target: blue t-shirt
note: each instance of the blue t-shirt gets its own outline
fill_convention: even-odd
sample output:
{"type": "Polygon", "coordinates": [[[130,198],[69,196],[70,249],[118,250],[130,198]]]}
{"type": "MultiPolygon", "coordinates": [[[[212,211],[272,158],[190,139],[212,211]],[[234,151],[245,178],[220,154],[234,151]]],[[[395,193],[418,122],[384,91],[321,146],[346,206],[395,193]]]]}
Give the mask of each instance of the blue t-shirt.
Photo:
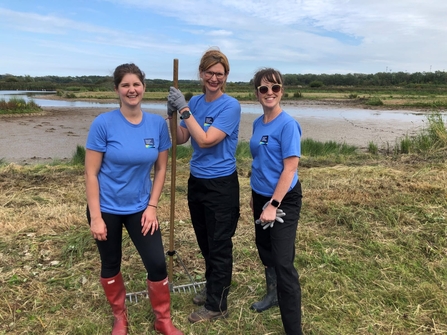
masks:
{"type": "MultiPolygon", "coordinates": [[[[264,124],[262,115],[253,122],[253,133],[250,142],[250,150],[253,157],[251,177],[250,183],[253,190],[259,194],[268,197],[272,196],[275,190],[284,167],[283,160],[286,158],[295,156],[300,158],[301,152],[301,128],[298,122],[283,110],[275,119],[268,123],[264,124]]],[[[298,180],[298,173],[297,170],[290,186],[289,191],[295,186],[298,180]]]]}
{"type": "MultiPolygon", "coordinates": [[[[241,114],[241,108],[239,103],[236,99],[225,94],[211,102],[206,102],[204,94],[196,96],[193,96],[189,102],[189,107],[194,117],[205,132],[212,126],[222,131],[227,135],[221,142],[210,148],[200,148],[196,141],[191,137],[191,144],[194,149],[190,163],[190,170],[192,175],[198,178],[202,178],[209,179],[231,175],[236,169],[236,160],[235,155],[238,142],[238,137],[241,114]]],[[[180,126],[187,128],[185,122],[181,121],[180,126]]]]}
{"type": "Polygon", "coordinates": [[[113,214],[131,214],[146,209],[148,204],[152,186],[152,182],[150,173],[159,153],[169,149],[171,145],[168,129],[165,121],[161,116],[143,112],[142,121],[138,124],[129,123],[118,109],[100,115],[92,122],[87,139],[86,148],[92,150],[104,153],[102,162],[98,176],[100,195],[100,207],[102,212],[113,214]]]}

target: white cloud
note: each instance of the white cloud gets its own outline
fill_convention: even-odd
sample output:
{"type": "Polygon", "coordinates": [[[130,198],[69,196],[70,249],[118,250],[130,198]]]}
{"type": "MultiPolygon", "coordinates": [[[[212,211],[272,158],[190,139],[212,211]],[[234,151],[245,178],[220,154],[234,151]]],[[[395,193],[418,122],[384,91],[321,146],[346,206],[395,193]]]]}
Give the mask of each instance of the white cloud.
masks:
{"type": "MultiPolygon", "coordinates": [[[[60,53],[66,52],[81,58],[91,55],[90,64],[98,63],[98,68],[102,68],[101,56],[110,58],[110,62],[127,57],[146,62],[147,58],[157,71],[169,58],[180,57],[183,64],[195,67],[180,73],[196,76],[195,69],[203,52],[211,46],[217,46],[229,56],[234,80],[247,80],[255,68],[268,65],[280,67],[283,72],[343,73],[352,72],[374,73],[388,69],[413,72],[435,70],[444,70],[447,66],[444,55],[447,51],[447,45],[444,41],[447,27],[444,23],[447,10],[447,0],[427,0],[423,2],[415,0],[279,0],[274,2],[263,0],[185,0],[158,1],[124,0],[92,0],[88,9],[74,5],[73,1],[63,2],[75,6],[64,11],[51,9],[49,1],[41,0],[38,11],[23,12],[10,5],[0,9],[0,29],[17,35],[13,38],[0,33],[0,37],[12,44],[14,39],[28,45],[28,49],[39,46],[41,40],[48,40],[47,48],[56,51],[59,44],[60,53]]],[[[0,59],[0,71],[14,72],[8,68],[8,59],[0,59]]],[[[17,57],[22,47],[14,46],[7,54],[17,57]]],[[[23,58],[24,65],[29,63],[23,58]]]]}

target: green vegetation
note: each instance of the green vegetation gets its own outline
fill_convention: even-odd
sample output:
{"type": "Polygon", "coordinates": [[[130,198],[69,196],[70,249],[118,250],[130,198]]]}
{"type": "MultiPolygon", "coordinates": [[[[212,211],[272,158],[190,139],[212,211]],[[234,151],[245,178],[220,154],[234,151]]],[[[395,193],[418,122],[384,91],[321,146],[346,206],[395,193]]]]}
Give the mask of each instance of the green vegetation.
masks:
{"type": "MultiPolygon", "coordinates": [[[[438,71],[434,72],[417,72],[413,73],[401,72],[380,72],[373,74],[352,73],[344,74],[284,74],[284,78],[285,86],[289,87],[294,86],[332,87],[351,88],[355,87],[374,88],[398,87],[416,90],[439,87],[434,90],[442,90],[442,86],[447,85],[447,72],[443,71],[438,71]]],[[[11,74],[0,75],[0,90],[39,90],[43,89],[52,90],[63,89],[69,91],[97,91],[110,90],[113,86],[112,77],[91,75],[83,76],[70,76],[66,77],[52,76],[32,77],[28,75],[22,76],[15,76],[11,74]]],[[[146,83],[148,87],[159,88],[168,88],[173,85],[171,80],[157,79],[147,79],[146,83]]],[[[179,80],[179,87],[192,86],[199,87],[201,83],[197,80],[179,80]]],[[[231,75],[229,85],[233,87],[241,87],[251,89],[250,82],[231,82],[231,75]]]]}
{"type": "Polygon", "coordinates": [[[0,114],[20,114],[40,112],[42,110],[40,106],[36,104],[33,100],[27,102],[23,99],[12,98],[8,102],[3,99],[0,100],[0,114]]]}
{"type": "Polygon", "coordinates": [[[70,164],[75,165],[80,165],[84,166],[85,162],[85,154],[86,150],[83,146],[77,145],[77,147],[74,153],[70,162],[70,164]]]}
{"type": "MultiPolygon", "coordinates": [[[[445,284],[447,280],[447,232],[445,222],[447,215],[447,181],[445,177],[447,152],[446,130],[436,113],[430,120],[429,127],[417,138],[407,138],[409,153],[391,152],[361,153],[350,147],[330,142],[303,141],[303,153],[299,171],[304,193],[303,206],[296,243],[296,264],[301,278],[303,301],[303,328],[306,335],[335,334],[403,334],[410,335],[447,333],[447,299],[445,284]]],[[[0,334],[108,334],[111,329],[111,312],[99,282],[99,256],[85,219],[85,196],[82,160],[83,150],[78,147],[70,164],[21,166],[12,164],[0,165],[0,243],[2,264],[0,274],[0,334]]],[[[228,320],[190,325],[186,316],[197,307],[190,301],[194,293],[172,293],[172,315],[175,324],[187,334],[283,334],[279,310],[275,308],[260,314],[250,311],[250,305],[264,294],[265,286],[263,271],[254,243],[253,220],[249,206],[250,196],[249,174],[251,161],[247,143],[240,143],[237,156],[241,195],[241,216],[234,240],[234,263],[233,280],[229,298],[230,316],[228,320]]],[[[204,270],[190,221],[186,198],[189,147],[179,146],[177,162],[175,214],[175,249],[177,253],[173,261],[173,285],[191,284],[180,260],[194,277],[200,278],[204,270]]],[[[129,292],[144,292],[146,272],[128,236],[124,231],[122,272],[129,292]]],[[[131,334],[155,334],[152,328],[154,317],[147,299],[141,295],[138,302],[128,302],[131,334]]],[[[170,188],[168,170],[168,180],[159,204],[158,213],[166,251],[169,243],[170,188]]]]}
{"type": "MultiPolygon", "coordinates": [[[[447,108],[447,72],[441,71],[409,73],[401,72],[396,73],[388,72],[381,72],[374,74],[284,74],[285,89],[284,100],[306,99],[311,100],[344,100],[371,107],[382,106],[396,108],[427,108],[432,109],[447,108]]],[[[42,77],[16,76],[10,74],[0,75],[0,90],[45,90],[57,91],[57,96],[66,99],[116,99],[111,76],[90,76],[68,77],[46,76],[42,77]]],[[[147,79],[145,100],[165,100],[172,82],[171,80],[155,79],[147,79]]],[[[242,101],[255,101],[253,86],[251,82],[230,82],[226,86],[227,93],[242,101]]],[[[202,92],[199,80],[179,80],[179,87],[189,98],[202,92]]]]}
{"type": "Polygon", "coordinates": [[[383,101],[378,97],[370,97],[365,103],[366,105],[373,106],[381,106],[383,105],[383,101]]]}
{"type": "Polygon", "coordinates": [[[378,148],[377,144],[373,143],[375,142],[370,142],[368,145],[368,152],[375,155],[378,154],[378,148]]]}
{"type": "MultiPolygon", "coordinates": [[[[447,334],[447,294],[447,231],[445,223],[447,215],[447,129],[441,114],[434,112],[427,117],[427,128],[415,137],[405,137],[382,149],[371,141],[365,153],[352,146],[331,141],[323,143],[309,139],[303,140],[299,173],[304,192],[302,213],[296,243],[296,264],[301,277],[303,300],[303,328],[306,335],[335,334],[345,335],[360,334],[447,334]]],[[[84,147],[78,145],[70,162],[25,166],[7,163],[0,157],[0,253],[0,334],[108,334],[111,329],[111,313],[99,283],[99,256],[85,219],[84,147]]],[[[264,294],[265,286],[262,267],[254,243],[253,220],[249,206],[251,157],[248,142],[240,142],[236,154],[241,190],[241,216],[234,240],[234,262],[233,281],[229,299],[230,315],[229,320],[190,325],[186,316],[197,307],[191,303],[192,293],[172,293],[172,314],[175,324],[187,334],[283,334],[278,307],[258,315],[248,308],[264,294]]],[[[191,146],[176,146],[175,248],[173,285],[190,284],[181,262],[196,279],[201,280],[204,270],[190,221],[186,195],[191,146]]],[[[437,105],[447,104],[447,93],[412,88],[412,95],[398,88],[362,89],[330,89],[325,85],[319,88],[294,88],[287,92],[289,97],[302,92],[306,99],[347,99],[364,104],[371,96],[382,101],[385,106],[435,101],[437,105]]],[[[145,292],[145,271],[128,235],[124,232],[122,269],[128,292],[145,292]]],[[[138,302],[128,302],[131,334],[155,334],[152,328],[154,318],[147,298],[141,297],[138,302]]],[[[170,170],[159,205],[158,213],[166,251],[169,245],[170,189],[170,170]]],[[[68,91],[61,91],[77,97],[117,98],[113,91],[68,91]]],[[[229,91],[243,99],[253,99],[252,87],[230,83],[229,91]]],[[[145,93],[145,99],[161,100],[167,96],[167,89],[145,93]]],[[[199,93],[200,87],[181,91],[199,93]]]]}
{"type": "Polygon", "coordinates": [[[404,154],[413,153],[429,154],[434,155],[438,152],[447,149],[447,129],[446,131],[445,121],[440,113],[432,113],[427,117],[428,127],[416,136],[412,138],[406,137],[400,140],[400,143],[396,144],[395,152],[404,154]]]}

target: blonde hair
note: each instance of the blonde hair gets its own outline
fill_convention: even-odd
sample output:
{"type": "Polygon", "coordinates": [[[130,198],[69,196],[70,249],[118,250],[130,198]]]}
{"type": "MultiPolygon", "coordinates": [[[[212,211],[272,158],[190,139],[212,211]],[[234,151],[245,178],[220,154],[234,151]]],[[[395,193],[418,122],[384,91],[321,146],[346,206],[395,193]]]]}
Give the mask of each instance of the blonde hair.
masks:
{"type": "MultiPolygon", "coordinates": [[[[206,51],[203,55],[200,62],[199,67],[199,73],[205,72],[211,67],[217,64],[221,64],[224,68],[225,74],[226,77],[229,74],[230,68],[229,62],[226,56],[217,48],[213,48],[206,51]]],[[[222,92],[225,92],[226,78],[221,87],[222,92]]],[[[202,85],[202,89],[203,93],[206,93],[205,86],[206,85],[202,85]]]]}

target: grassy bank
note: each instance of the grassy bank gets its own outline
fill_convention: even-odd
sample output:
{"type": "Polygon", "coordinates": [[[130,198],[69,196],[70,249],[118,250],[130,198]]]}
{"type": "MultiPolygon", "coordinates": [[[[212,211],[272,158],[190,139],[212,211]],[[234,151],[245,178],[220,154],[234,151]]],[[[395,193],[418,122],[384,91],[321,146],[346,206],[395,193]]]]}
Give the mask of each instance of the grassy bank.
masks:
{"type": "Polygon", "coordinates": [[[42,111],[41,107],[32,100],[27,102],[23,99],[13,98],[7,101],[3,99],[0,100],[0,115],[5,114],[23,114],[34,113],[42,111]]]}
{"type": "MultiPolygon", "coordinates": [[[[298,87],[286,87],[283,101],[304,100],[337,102],[347,104],[371,107],[392,108],[396,109],[405,108],[440,109],[447,109],[447,92],[444,90],[425,90],[408,88],[404,89],[393,87],[386,88],[382,87],[378,88],[344,87],[324,87],[320,88],[298,87]]],[[[60,90],[55,96],[64,99],[84,99],[89,100],[93,99],[103,100],[116,99],[116,93],[113,91],[83,91],[77,92],[60,90]]],[[[227,93],[241,101],[256,101],[253,89],[249,87],[230,86],[227,89],[227,93]]],[[[168,93],[168,88],[164,91],[159,89],[154,89],[152,92],[149,86],[147,91],[144,95],[144,99],[148,101],[156,101],[165,100],[168,93]]],[[[200,87],[189,87],[181,88],[186,97],[190,97],[202,93],[200,87]]]]}
{"type": "MultiPolygon", "coordinates": [[[[447,143],[442,142],[445,126],[432,138],[431,147],[418,146],[415,138],[408,154],[397,150],[387,153],[361,153],[333,143],[304,142],[299,173],[304,193],[303,206],[296,243],[296,264],[301,277],[303,300],[303,326],[305,334],[447,334],[447,230],[445,222],[447,215],[447,143]]],[[[2,261],[0,271],[0,334],[108,334],[111,328],[110,309],[98,281],[99,257],[85,220],[85,197],[82,161],[83,152],[80,147],[75,157],[76,164],[20,166],[12,164],[0,166],[0,256],[2,261]]],[[[250,311],[249,306],[263,295],[265,286],[262,269],[254,243],[253,221],[249,207],[250,188],[249,184],[250,160],[247,154],[247,143],[238,147],[238,168],[241,187],[241,216],[234,240],[234,266],[232,287],[229,297],[230,315],[229,320],[190,325],[186,316],[195,309],[189,293],[172,294],[172,313],[175,324],[187,334],[283,334],[278,307],[260,314],[250,311]]],[[[180,264],[179,257],[196,280],[203,280],[203,264],[190,222],[186,200],[189,148],[178,150],[175,204],[175,249],[178,253],[174,261],[174,285],[191,283],[180,264]]],[[[129,292],[145,291],[145,271],[131,242],[125,233],[122,271],[129,292]]],[[[137,303],[128,303],[131,334],[155,334],[152,330],[153,317],[148,299],[142,299],[137,303]]],[[[166,251],[169,247],[170,171],[158,209],[166,251]]],[[[420,136],[428,136],[439,122],[435,122],[420,136]]]]}

